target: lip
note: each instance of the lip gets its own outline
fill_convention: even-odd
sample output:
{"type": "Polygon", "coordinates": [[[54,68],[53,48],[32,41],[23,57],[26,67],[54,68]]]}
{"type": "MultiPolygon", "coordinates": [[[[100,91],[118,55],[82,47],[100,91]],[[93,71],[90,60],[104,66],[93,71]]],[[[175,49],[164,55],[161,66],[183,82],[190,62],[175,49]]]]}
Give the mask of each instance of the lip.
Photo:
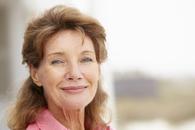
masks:
{"type": "Polygon", "coordinates": [[[62,90],[67,93],[73,94],[77,94],[82,92],[88,87],[86,86],[65,86],[67,87],[63,87],[62,90]]]}

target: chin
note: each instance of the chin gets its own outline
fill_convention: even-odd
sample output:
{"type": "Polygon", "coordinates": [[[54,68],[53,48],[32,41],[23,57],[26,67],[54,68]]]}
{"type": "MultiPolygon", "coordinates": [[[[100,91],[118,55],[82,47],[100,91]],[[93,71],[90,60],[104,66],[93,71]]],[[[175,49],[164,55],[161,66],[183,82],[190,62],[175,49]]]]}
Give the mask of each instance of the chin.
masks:
{"type": "Polygon", "coordinates": [[[74,101],[63,103],[62,108],[64,108],[68,110],[74,110],[83,109],[91,102],[85,102],[87,101],[83,102],[79,100],[80,101],[75,101],[74,103],[74,101]]]}

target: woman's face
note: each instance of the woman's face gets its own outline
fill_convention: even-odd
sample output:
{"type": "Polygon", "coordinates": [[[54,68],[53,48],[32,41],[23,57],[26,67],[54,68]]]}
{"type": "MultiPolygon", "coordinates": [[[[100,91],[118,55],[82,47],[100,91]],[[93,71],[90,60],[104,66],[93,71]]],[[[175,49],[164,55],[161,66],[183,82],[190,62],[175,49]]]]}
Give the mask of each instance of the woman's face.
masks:
{"type": "Polygon", "coordinates": [[[90,38],[87,36],[84,37],[84,41],[82,41],[82,35],[80,32],[68,30],[66,30],[57,33],[48,40],[45,46],[44,51],[44,57],[38,69],[33,68],[32,74],[31,75],[34,79],[35,83],[43,87],[44,91],[44,94],[48,104],[48,107],[58,107],[68,109],[78,109],[83,108],[91,102],[95,95],[97,89],[99,77],[99,65],[96,59],[96,56],[93,44],[90,38]]]}

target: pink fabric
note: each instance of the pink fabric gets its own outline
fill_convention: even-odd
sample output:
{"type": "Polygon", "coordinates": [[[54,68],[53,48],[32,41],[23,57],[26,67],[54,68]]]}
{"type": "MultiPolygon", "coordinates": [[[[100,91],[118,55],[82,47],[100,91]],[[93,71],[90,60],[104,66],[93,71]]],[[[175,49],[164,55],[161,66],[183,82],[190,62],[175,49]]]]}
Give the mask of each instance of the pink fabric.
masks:
{"type": "Polygon", "coordinates": [[[49,111],[46,108],[43,112],[38,115],[36,122],[29,125],[26,130],[69,130],[66,128],[55,119],[49,111]]]}
{"type": "MultiPolygon", "coordinates": [[[[27,129],[25,130],[70,130],[66,128],[55,119],[50,112],[46,109],[44,111],[39,114],[36,120],[37,121],[33,123],[28,125],[27,129]]],[[[109,127],[110,129],[107,130],[113,130],[113,129],[109,127]]]]}

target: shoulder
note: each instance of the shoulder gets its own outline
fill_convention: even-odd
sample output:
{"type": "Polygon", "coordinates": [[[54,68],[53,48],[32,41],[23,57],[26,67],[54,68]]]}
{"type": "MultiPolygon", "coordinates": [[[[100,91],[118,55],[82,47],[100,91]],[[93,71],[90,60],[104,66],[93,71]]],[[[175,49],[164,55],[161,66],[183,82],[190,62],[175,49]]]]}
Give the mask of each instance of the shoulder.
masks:
{"type": "Polygon", "coordinates": [[[108,126],[106,130],[115,130],[115,129],[109,126],[108,126]]]}
{"type": "Polygon", "coordinates": [[[44,110],[37,114],[37,116],[34,123],[29,124],[26,130],[68,130],[68,129],[64,127],[61,123],[56,120],[49,111],[50,110],[45,109],[44,110]]]}
{"type": "Polygon", "coordinates": [[[115,129],[110,127],[110,129],[108,130],[117,130],[115,129]]]}
{"type": "Polygon", "coordinates": [[[29,124],[26,129],[27,130],[40,130],[36,123],[31,123],[33,124],[29,124]]]}

